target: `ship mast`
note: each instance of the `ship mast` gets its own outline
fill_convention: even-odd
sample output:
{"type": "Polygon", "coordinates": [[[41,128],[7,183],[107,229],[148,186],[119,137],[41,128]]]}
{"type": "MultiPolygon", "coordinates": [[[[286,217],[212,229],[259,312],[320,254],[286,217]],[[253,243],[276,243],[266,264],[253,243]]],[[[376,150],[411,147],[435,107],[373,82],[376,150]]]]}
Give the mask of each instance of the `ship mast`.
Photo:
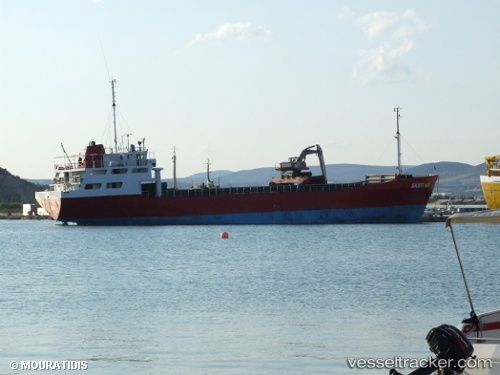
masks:
{"type": "Polygon", "coordinates": [[[111,83],[112,89],[112,99],[113,115],[114,133],[114,137],[115,153],[118,153],[117,139],[116,120],[116,106],[115,93],[115,89],[116,79],[112,79],[111,83]]]}
{"type": "Polygon", "coordinates": [[[210,166],[211,164],[208,157],[207,160],[207,164],[206,162],[207,168],[207,183],[210,184],[213,182],[210,179],[210,166]]]}
{"type": "Polygon", "coordinates": [[[395,137],[397,140],[397,154],[398,158],[397,175],[401,175],[402,174],[401,157],[401,145],[399,127],[400,112],[401,108],[397,107],[393,109],[396,113],[397,117],[397,132],[395,137]]]}
{"type": "Polygon", "coordinates": [[[173,161],[173,188],[176,189],[177,189],[177,185],[176,168],[176,151],[174,146],[172,161],[173,161]]]}

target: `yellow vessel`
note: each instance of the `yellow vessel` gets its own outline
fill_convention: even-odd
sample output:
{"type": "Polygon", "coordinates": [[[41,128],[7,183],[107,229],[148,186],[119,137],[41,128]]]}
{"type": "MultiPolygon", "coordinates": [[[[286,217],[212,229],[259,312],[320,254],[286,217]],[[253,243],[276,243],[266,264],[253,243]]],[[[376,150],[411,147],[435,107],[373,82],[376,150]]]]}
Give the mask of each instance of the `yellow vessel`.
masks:
{"type": "Polygon", "coordinates": [[[496,209],[500,208],[500,156],[485,156],[486,168],[486,174],[480,176],[480,179],[484,197],[487,205],[489,209],[496,209]]]}

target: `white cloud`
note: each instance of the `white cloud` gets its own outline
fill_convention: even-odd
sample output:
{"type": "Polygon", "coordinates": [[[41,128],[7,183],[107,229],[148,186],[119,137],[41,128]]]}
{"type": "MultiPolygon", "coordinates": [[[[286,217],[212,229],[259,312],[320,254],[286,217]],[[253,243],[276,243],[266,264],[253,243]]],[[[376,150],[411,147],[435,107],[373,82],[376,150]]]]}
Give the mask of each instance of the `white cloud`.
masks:
{"type": "Polygon", "coordinates": [[[353,77],[361,80],[365,83],[373,82],[379,79],[400,80],[408,78],[411,74],[411,69],[405,65],[404,58],[413,48],[417,35],[428,30],[428,25],[412,10],[407,10],[400,14],[392,12],[384,12],[382,11],[371,13],[357,19],[357,22],[366,28],[368,39],[368,46],[359,51],[360,60],[355,65],[353,71],[353,77]]]}
{"type": "Polygon", "coordinates": [[[268,39],[272,38],[272,33],[263,27],[259,26],[255,26],[250,23],[234,23],[232,24],[226,24],[222,25],[215,31],[197,35],[189,44],[189,46],[199,43],[209,42],[223,40],[237,40],[260,39],[268,39]]]}
{"type": "Polygon", "coordinates": [[[336,14],[336,18],[340,20],[345,19],[347,19],[354,15],[354,13],[349,7],[345,6],[344,6],[341,11],[336,14]]]}
{"type": "Polygon", "coordinates": [[[400,17],[397,13],[393,13],[381,11],[377,12],[371,13],[362,17],[358,18],[357,22],[367,27],[368,29],[368,34],[369,38],[371,38],[382,32],[396,23],[400,17]]]}

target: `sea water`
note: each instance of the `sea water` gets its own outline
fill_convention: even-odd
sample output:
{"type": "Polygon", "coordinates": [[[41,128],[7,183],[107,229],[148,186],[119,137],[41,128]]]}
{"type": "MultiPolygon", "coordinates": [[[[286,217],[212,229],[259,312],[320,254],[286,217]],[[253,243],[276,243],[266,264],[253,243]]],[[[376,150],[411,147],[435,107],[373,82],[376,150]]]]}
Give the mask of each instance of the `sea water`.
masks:
{"type": "MultiPolygon", "coordinates": [[[[456,325],[469,314],[470,309],[450,235],[443,223],[426,223],[410,225],[233,226],[86,227],[57,225],[49,220],[1,220],[0,225],[0,374],[28,373],[52,366],[62,368],[56,373],[123,374],[288,374],[388,374],[392,359],[421,359],[431,355],[424,337],[430,329],[444,323],[456,325]],[[379,359],[376,366],[361,365],[351,366],[358,359],[379,359]],[[219,238],[222,231],[228,232],[229,239],[219,238]]],[[[468,224],[455,227],[476,310],[481,312],[500,307],[499,286],[498,226],[468,224]]],[[[407,374],[413,368],[399,368],[407,374]]]]}

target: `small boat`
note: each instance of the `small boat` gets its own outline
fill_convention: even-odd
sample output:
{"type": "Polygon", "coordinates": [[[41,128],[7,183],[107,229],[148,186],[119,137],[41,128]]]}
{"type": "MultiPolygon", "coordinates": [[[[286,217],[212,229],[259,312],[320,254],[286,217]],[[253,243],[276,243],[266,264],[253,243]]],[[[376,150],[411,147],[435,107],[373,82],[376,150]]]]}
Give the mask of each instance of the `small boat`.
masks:
{"type": "MultiPolygon", "coordinates": [[[[83,152],[69,156],[63,148],[64,155],[55,159],[54,167],[55,175],[47,191],[35,192],[35,198],[53,219],[64,224],[73,223],[80,225],[168,225],[261,224],[330,224],[353,223],[418,223],[421,218],[437,180],[437,175],[417,176],[402,173],[400,162],[399,113],[398,107],[398,174],[368,175],[365,180],[348,183],[328,183],[322,149],[318,144],[305,148],[300,155],[280,164],[277,169],[282,175],[274,179],[266,186],[224,187],[212,182],[209,175],[209,161],[207,165],[207,183],[194,186],[190,189],[178,189],[174,180],[173,188],[161,179],[162,168],[158,166],[153,154],[147,149],[143,139],[137,145],[118,145],[115,120],[114,148],[106,148],[102,145],[91,141],[83,152]],[[314,175],[307,170],[306,155],[314,154],[320,159],[321,175],[314,175]]],[[[112,80],[113,118],[116,119],[115,84],[112,80]]]]}
{"type": "Polygon", "coordinates": [[[486,203],[489,209],[500,209],[500,156],[485,156],[486,171],[485,175],[480,175],[480,180],[483,193],[486,203]]]}
{"type": "MultiPolygon", "coordinates": [[[[432,361],[428,361],[424,366],[411,373],[416,375],[430,374],[439,368],[439,374],[493,375],[500,375],[500,309],[477,314],[474,308],[471,295],[453,227],[455,225],[465,223],[483,223],[500,224],[500,210],[486,210],[468,213],[458,213],[451,216],[446,220],[446,226],[450,231],[469,303],[471,309],[470,316],[466,318],[456,327],[449,325],[445,325],[432,329],[426,337],[430,349],[436,356],[432,361]],[[444,326],[448,332],[442,332],[444,326]],[[440,362],[446,366],[438,366],[440,362]]],[[[389,374],[396,375],[401,374],[392,368],[389,374]]]]}
{"type": "Polygon", "coordinates": [[[426,222],[444,222],[452,215],[456,213],[460,212],[460,209],[453,205],[450,200],[444,206],[440,207],[435,205],[432,207],[427,207],[424,212],[424,214],[421,221],[426,222]]]}

